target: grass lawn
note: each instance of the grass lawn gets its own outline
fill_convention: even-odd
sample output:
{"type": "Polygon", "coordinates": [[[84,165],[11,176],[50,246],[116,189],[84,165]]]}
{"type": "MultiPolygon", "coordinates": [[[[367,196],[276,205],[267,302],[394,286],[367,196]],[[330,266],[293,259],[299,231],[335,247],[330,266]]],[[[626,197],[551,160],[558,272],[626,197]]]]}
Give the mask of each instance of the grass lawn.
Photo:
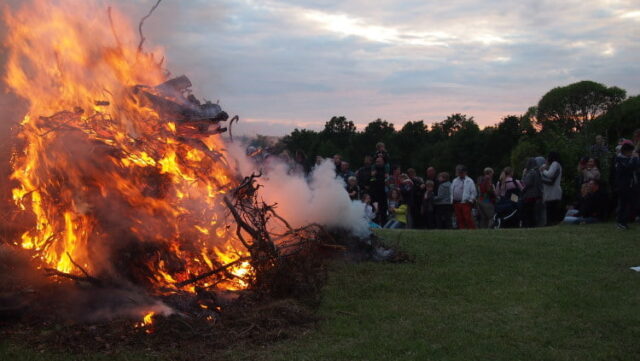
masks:
{"type": "MultiPolygon", "coordinates": [[[[212,355],[212,359],[247,360],[595,360],[640,360],[640,273],[632,272],[628,267],[640,265],[640,230],[619,231],[611,224],[584,226],[566,226],[543,229],[483,231],[384,231],[380,234],[390,242],[398,242],[403,249],[417,256],[414,264],[335,263],[319,312],[322,319],[319,328],[297,338],[267,346],[237,347],[212,355]]],[[[0,344],[0,360],[73,360],[69,355],[37,355],[28,351],[28,346],[0,344]]],[[[95,360],[138,360],[144,353],[133,354],[123,351],[120,355],[105,357],[95,356],[95,360]]]]}

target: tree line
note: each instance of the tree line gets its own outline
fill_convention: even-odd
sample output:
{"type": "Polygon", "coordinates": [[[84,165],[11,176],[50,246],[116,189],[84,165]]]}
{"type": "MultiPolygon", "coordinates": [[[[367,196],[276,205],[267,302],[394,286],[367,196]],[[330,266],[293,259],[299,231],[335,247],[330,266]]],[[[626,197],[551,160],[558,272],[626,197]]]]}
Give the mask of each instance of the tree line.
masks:
{"type": "Polygon", "coordinates": [[[604,136],[612,151],[620,137],[631,137],[632,132],[640,127],[640,96],[627,97],[626,90],[614,86],[610,87],[593,81],[582,81],[570,85],[557,87],[544,94],[538,103],[519,115],[506,115],[497,124],[480,129],[473,117],[465,114],[455,113],[438,122],[427,124],[422,120],[406,122],[399,130],[391,123],[382,119],[373,120],[362,131],[358,131],[352,121],[343,116],[334,116],[326,123],[323,130],[296,129],[281,139],[275,148],[275,152],[286,150],[291,154],[304,154],[309,167],[315,160],[315,156],[330,157],[338,153],[356,169],[361,164],[364,156],[372,153],[377,142],[385,142],[390,153],[391,164],[400,166],[404,169],[415,168],[421,175],[428,166],[433,166],[440,170],[452,171],[457,164],[466,164],[471,175],[480,175],[485,166],[499,170],[509,165],[517,172],[523,168],[525,160],[529,157],[548,154],[551,150],[559,152],[565,169],[563,185],[569,195],[576,193],[571,180],[576,176],[576,166],[581,157],[585,156],[596,135],[604,136]]]}

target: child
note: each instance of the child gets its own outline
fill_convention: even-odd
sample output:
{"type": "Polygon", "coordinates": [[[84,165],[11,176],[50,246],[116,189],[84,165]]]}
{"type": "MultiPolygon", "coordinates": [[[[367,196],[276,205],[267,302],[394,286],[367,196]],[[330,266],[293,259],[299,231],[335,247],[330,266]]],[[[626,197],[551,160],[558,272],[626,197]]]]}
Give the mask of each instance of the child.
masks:
{"type": "Polygon", "coordinates": [[[357,183],[357,179],[355,176],[352,176],[348,177],[346,189],[348,193],[351,200],[353,201],[358,200],[360,190],[358,185],[357,183]]]}
{"type": "Polygon", "coordinates": [[[407,221],[407,205],[402,203],[401,195],[398,190],[394,189],[390,192],[389,201],[389,206],[390,220],[385,224],[383,228],[400,229],[406,227],[407,221]]]}
{"type": "Polygon", "coordinates": [[[375,204],[372,203],[372,199],[370,195],[365,193],[362,197],[362,202],[364,203],[365,211],[365,218],[368,222],[370,228],[382,228],[378,224],[373,221],[376,217],[377,210],[376,209],[375,204]]]}

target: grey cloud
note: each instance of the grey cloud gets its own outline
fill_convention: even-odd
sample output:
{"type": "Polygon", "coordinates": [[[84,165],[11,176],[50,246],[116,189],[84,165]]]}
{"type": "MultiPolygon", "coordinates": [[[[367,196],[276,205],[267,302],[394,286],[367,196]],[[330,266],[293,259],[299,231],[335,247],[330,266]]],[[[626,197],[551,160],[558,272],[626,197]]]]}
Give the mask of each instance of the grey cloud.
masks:
{"type": "MultiPolygon", "coordinates": [[[[632,95],[640,92],[640,40],[637,20],[619,18],[619,12],[639,7],[636,1],[619,1],[605,8],[600,1],[503,0],[399,1],[332,1],[308,0],[252,1],[248,0],[190,1],[166,0],[147,24],[149,43],[166,46],[168,66],[173,72],[190,75],[198,96],[220,101],[225,109],[253,120],[243,124],[244,129],[270,134],[287,132],[297,126],[319,127],[333,115],[343,114],[361,124],[382,117],[399,125],[408,120],[440,120],[449,113],[464,111],[472,115],[482,124],[494,124],[503,115],[523,112],[552,87],[584,79],[589,79],[626,88],[632,95]],[[416,40],[416,34],[440,33],[446,45],[420,46],[374,41],[355,35],[347,36],[330,31],[304,17],[303,9],[351,16],[372,25],[397,30],[401,41],[416,40]],[[478,37],[483,35],[501,40],[482,42],[478,37]],[[613,50],[609,56],[602,55],[609,45],[613,50]]],[[[117,0],[135,22],[156,0],[117,0]]]]}

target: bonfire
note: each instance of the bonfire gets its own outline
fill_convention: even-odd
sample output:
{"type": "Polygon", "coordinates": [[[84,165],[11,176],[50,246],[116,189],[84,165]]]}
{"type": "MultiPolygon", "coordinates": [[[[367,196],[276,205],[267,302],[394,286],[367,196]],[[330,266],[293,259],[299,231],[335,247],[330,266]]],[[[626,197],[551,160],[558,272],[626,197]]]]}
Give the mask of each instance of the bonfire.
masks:
{"type": "Polygon", "coordinates": [[[160,0],[140,22],[136,30],[116,8],[101,9],[85,2],[55,2],[37,0],[17,11],[7,13],[9,59],[4,80],[13,92],[28,100],[29,110],[17,129],[17,141],[12,161],[14,221],[20,231],[14,238],[4,241],[28,253],[30,266],[45,274],[58,292],[39,291],[19,299],[29,301],[14,308],[36,310],[39,317],[61,316],[89,320],[137,319],[130,326],[148,333],[155,332],[154,321],[160,316],[177,318],[194,330],[193,322],[217,324],[221,313],[234,302],[268,298],[316,298],[324,279],[324,267],[318,256],[321,251],[342,248],[324,228],[316,223],[295,228],[277,213],[277,204],[266,204],[260,196],[260,173],[241,175],[238,163],[227,151],[238,116],[230,118],[217,102],[197,99],[188,76],[173,76],[164,68],[162,49],[145,50],[144,22],[160,4],[160,0]]]}

